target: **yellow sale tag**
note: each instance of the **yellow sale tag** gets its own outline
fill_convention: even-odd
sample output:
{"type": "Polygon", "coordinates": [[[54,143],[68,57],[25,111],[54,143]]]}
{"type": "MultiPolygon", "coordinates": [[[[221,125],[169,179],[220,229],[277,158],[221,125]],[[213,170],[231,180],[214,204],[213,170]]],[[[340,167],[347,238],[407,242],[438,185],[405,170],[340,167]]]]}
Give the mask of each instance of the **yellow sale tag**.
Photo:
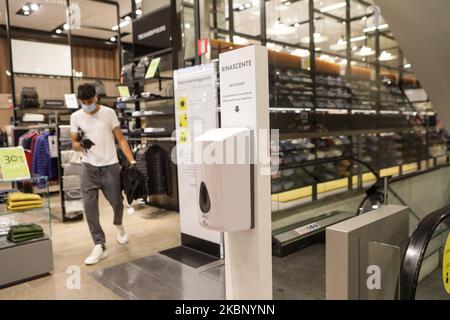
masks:
{"type": "Polygon", "coordinates": [[[188,110],[187,109],[187,98],[185,97],[181,97],[180,99],[179,97],[178,105],[178,109],[184,111],[188,110]]]}
{"type": "Polygon", "coordinates": [[[28,166],[26,160],[24,150],[22,147],[11,147],[7,148],[0,148],[0,165],[1,179],[6,180],[23,179],[30,178],[30,174],[28,166]]]}
{"type": "Polygon", "coordinates": [[[180,130],[179,135],[179,143],[182,144],[186,144],[188,143],[189,133],[187,130],[180,130]]]}
{"type": "Polygon", "coordinates": [[[443,272],[443,282],[445,289],[448,294],[450,294],[450,232],[447,237],[446,243],[443,256],[442,270],[443,272]]]}
{"type": "Polygon", "coordinates": [[[180,127],[184,128],[187,127],[188,127],[188,119],[187,114],[180,114],[180,127]]]}

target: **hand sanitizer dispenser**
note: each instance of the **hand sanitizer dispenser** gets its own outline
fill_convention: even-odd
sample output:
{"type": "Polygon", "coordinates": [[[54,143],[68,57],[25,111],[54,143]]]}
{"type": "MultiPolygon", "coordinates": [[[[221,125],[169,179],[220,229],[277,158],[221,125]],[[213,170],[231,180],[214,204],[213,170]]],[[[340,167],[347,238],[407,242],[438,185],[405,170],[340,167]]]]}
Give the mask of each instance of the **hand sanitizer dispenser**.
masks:
{"type": "Polygon", "coordinates": [[[247,128],[222,128],[208,131],[195,139],[196,177],[197,199],[193,200],[197,202],[199,222],[203,227],[213,230],[225,232],[248,230],[254,228],[253,197],[253,175],[252,154],[252,131],[247,128]]]}

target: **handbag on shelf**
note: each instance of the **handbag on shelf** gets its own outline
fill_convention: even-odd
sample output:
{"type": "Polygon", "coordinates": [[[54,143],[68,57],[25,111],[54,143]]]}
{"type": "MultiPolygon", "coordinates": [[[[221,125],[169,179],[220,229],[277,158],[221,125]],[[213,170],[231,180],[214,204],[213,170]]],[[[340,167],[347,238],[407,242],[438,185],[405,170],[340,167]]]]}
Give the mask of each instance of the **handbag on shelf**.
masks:
{"type": "Polygon", "coordinates": [[[39,105],[39,100],[37,91],[35,87],[23,87],[21,93],[20,98],[21,96],[21,101],[20,103],[22,108],[38,108],[40,104],[39,105]]]}

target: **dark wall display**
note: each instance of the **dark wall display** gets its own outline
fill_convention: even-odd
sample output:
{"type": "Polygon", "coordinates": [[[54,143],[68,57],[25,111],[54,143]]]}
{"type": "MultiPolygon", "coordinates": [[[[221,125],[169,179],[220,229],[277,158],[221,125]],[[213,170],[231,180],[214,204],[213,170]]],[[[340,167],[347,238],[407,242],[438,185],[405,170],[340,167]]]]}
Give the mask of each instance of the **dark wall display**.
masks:
{"type": "Polygon", "coordinates": [[[135,47],[135,56],[138,57],[165,49],[170,48],[172,44],[172,28],[171,11],[171,7],[167,7],[143,16],[133,21],[133,40],[135,47]]]}

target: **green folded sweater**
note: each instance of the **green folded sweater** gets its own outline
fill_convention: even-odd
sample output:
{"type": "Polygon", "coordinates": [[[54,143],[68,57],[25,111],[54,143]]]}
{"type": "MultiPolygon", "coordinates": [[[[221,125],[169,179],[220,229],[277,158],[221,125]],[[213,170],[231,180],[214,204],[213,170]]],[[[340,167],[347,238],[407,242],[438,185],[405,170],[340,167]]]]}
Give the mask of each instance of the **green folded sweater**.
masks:
{"type": "Polygon", "coordinates": [[[42,233],[39,233],[35,234],[30,234],[19,237],[12,237],[8,235],[7,239],[12,242],[17,243],[19,243],[43,237],[45,235],[42,233]]]}
{"type": "Polygon", "coordinates": [[[43,233],[43,228],[40,226],[36,224],[32,223],[33,224],[24,224],[16,225],[11,227],[9,232],[8,235],[13,236],[17,235],[26,234],[30,233],[39,232],[43,233]]]}

